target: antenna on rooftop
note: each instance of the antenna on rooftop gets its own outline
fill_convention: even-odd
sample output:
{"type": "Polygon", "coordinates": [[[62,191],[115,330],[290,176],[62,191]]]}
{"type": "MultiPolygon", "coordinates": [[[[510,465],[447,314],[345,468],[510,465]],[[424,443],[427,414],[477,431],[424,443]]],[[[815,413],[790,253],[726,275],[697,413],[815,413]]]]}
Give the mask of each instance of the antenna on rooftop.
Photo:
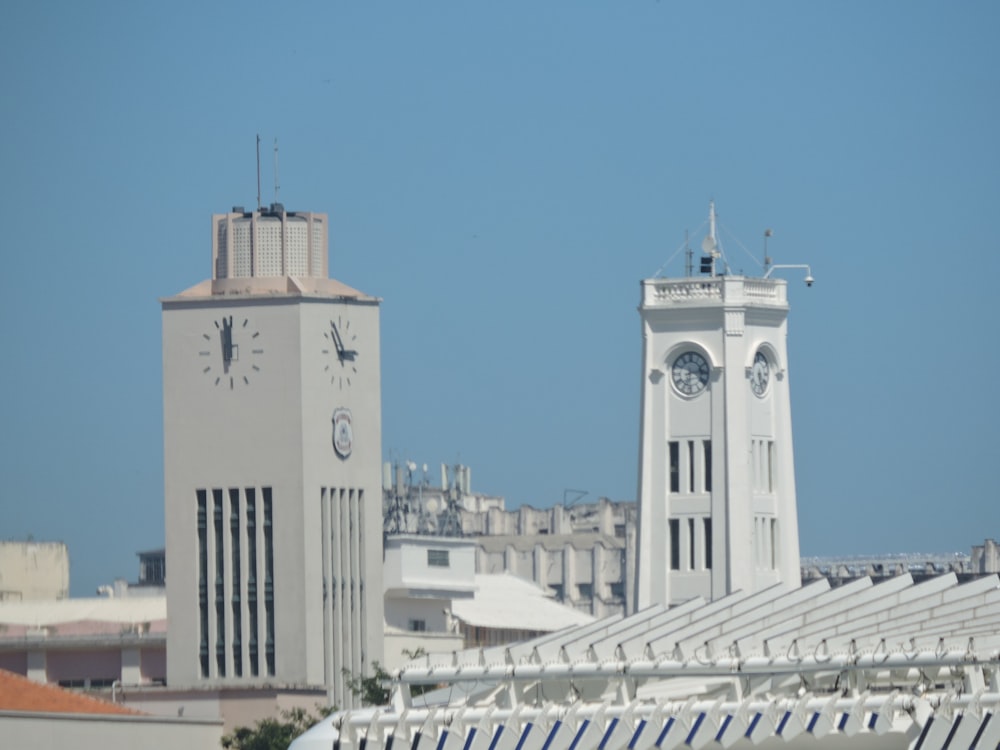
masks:
{"type": "Polygon", "coordinates": [[[709,214],[709,234],[703,239],[701,247],[704,254],[701,258],[700,269],[701,273],[706,273],[712,276],[716,276],[716,260],[719,256],[718,244],[716,236],[716,217],[714,201],[710,201],[709,214]]]}
{"type": "Polygon", "coordinates": [[[276,137],[274,140],[274,203],[279,203],[279,183],[278,160],[278,140],[276,137]]]}
{"type": "Polygon", "coordinates": [[[689,243],[689,238],[688,231],[685,229],[685,256],[686,260],[685,265],[685,276],[690,278],[693,274],[693,251],[689,243]]]}
{"type": "Polygon", "coordinates": [[[256,137],[256,152],[257,174],[257,211],[259,212],[261,208],[261,180],[260,157],[260,148],[261,138],[259,132],[256,137]]]}

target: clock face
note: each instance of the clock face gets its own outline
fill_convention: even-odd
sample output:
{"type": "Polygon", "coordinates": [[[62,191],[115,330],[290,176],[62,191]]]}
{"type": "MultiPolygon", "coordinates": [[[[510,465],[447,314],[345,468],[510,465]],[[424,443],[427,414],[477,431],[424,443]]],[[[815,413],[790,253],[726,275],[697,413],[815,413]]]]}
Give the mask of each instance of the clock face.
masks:
{"type": "Polygon", "coordinates": [[[704,390],[707,385],[710,373],[709,366],[704,357],[697,353],[689,351],[682,354],[675,359],[671,371],[672,380],[676,389],[682,394],[688,396],[693,396],[704,390]]]}
{"type": "Polygon", "coordinates": [[[750,385],[753,393],[758,397],[762,397],[767,390],[769,382],[769,367],[768,360],[762,352],[758,351],[755,356],[751,370],[750,385]]]}
{"type": "Polygon", "coordinates": [[[202,334],[202,347],[199,351],[203,374],[217,387],[234,390],[239,386],[248,386],[256,373],[260,372],[260,363],[263,350],[259,332],[247,317],[240,318],[228,315],[215,319],[211,328],[202,334]]]}
{"type": "Polygon", "coordinates": [[[349,389],[356,378],[358,370],[357,330],[352,330],[350,319],[344,315],[338,315],[335,319],[331,319],[323,334],[323,343],[322,352],[324,363],[324,373],[329,379],[329,383],[341,390],[349,389]]]}

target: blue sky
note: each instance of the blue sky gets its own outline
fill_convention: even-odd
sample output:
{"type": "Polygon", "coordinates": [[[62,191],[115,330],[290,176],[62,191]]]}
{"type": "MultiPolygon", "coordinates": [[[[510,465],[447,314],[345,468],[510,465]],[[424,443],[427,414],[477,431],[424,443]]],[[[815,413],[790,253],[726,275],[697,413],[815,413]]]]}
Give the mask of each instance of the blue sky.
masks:
{"type": "MultiPolygon", "coordinates": [[[[639,280],[653,275],[704,221],[712,197],[733,269],[758,274],[764,228],[775,230],[768,249],[777,263],[810,263],[818,283],[809,290],[791,273],[790,358],[802,554],[963,551],[1000,531],[995,455],[1000,444],[999,338],[994,325],[1000,246],[994,224],[1000,202],[1000,6],[993,2],[907,3],[734,2],[138,3],[16,3],[6,10],[0,32],[0,262],[0,538],[62,539],[69,545],[74,596],[138,571],[134,552],[163,544],[160,299],[210,276],[210,214],[256,201],[255,135],[264,137],[264,201],[273,199],[272,140],[280,144],[280,198],[289,208],[331,215],[331,275],[382,299],[383,447],[385,458],[469,464],[475,489],[508,497],[508,506],[554,504],[568,487],[621,500],[635,498],[640,380],[639,280]]],[[[680,255],[664,271],[683,274],[680,255]]]]}

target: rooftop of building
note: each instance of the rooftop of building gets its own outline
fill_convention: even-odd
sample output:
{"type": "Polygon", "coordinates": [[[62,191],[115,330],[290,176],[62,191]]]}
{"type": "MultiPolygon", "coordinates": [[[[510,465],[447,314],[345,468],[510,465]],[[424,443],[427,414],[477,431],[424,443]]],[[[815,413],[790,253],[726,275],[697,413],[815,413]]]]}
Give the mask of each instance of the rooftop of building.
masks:
{"type": "Polygon", "coordinates": [[[312,277],[279,276],[281,277],[259,277],[207,279],[185,290],[174,296],[161,299],[163,303],[208,299],[269,296],[274,297],[302,297],[341,298],[355,300],[361,302],[374,302],[378,300],[335,279],[312,277]]]}
{"type": "Polygon", "coordinates": [[[475,574],[476,593],[472,599],[454,599],[451,605],[452,615],[468,625],[498,629],[524,630],[542,632],[554,632],[570,627],[587,624],[594,621],[594,617],[557,602],[546,592],[534,584],[509,574],[475,574]]]}
{"type": "Polygon", "coordinates": [[[0,711],[13,712],[104,715],[143,715],[142,713],[120,705],[51,685],[37,683],[19,675],[0,669],[0,711]]]}
{"type": "Polygon", "coordinates": [[[145,634],[158,634],[166,632],[166,596],[152,596],[116,598],[75,598],[52,600],[0,601],[0,625],[2,629],[2,639],[21,638],[33,635],[75,637],[126,633],[145,634]]]}

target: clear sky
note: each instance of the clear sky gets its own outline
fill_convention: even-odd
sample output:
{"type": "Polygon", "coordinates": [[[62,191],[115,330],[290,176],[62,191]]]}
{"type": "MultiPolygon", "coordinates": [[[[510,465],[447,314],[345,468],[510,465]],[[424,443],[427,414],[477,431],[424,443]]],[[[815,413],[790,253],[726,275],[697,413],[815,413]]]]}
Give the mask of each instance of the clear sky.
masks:
{"type": "Polygon", "coordinates": [[[617,499],[635,499],[640,371],[639,281],[658,272],[682,276],[684,230],[696,237],[714,197],[733,270],[758,275],[765,227],[774,229],[768,250],[777,263],[810,263],[817,282],[810,290],[791,272],[789,348],[802,554],[963,551],[1000,531],[996,463],[1000,440],[1000,339],[995,322],[1000,271],[1000,5],[995,2],[445,2],[349,3],[327,2],[15,3],[5,9],[0,42],[0,538],[63,540],[70,546],[72,594],[89,596],[100,583],[137,576],[135,551],[163,545],[161,299],[210,276],[210,214],[256,203],[255,135],[264,137],[263,201],[273,200],[271,144],[279,138],[280,199],[288,208],[329,213],[331,275],[382,300],[383,449],[386,459],[470,464],[474,489],[541,507],[560,502],[567,487],[617,499]]]}

